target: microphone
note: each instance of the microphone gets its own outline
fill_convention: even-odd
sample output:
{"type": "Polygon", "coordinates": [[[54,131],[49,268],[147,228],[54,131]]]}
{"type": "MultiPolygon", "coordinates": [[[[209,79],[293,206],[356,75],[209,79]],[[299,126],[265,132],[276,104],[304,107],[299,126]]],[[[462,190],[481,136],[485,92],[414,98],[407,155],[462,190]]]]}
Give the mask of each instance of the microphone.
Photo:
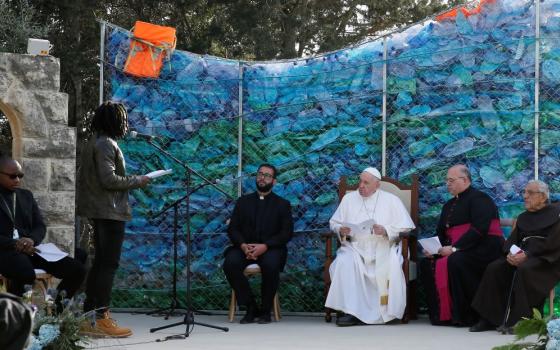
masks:
{"type": "Polygon", "coordinates": [[[157,137],[152,135],[140,133],[136,131],[132,130],[134,131],[130,131],[130,134],[131,138],[137,139],[136,138],[145,140],[150,141],[154,140],[157,137]]]}

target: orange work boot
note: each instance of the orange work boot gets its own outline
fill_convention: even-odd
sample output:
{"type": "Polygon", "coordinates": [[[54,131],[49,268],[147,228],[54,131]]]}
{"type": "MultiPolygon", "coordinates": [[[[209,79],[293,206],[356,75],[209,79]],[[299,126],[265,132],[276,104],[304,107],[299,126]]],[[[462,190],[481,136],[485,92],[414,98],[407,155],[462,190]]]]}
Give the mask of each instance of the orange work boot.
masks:
{"type": "Polygon", "coordinates": [[[131,329],[127,328],[119,327],[116,322],[116,321],[111,318],[108,311],[103,314],[103,318],[97,319],[96,320],[93,326],[90,321],[86,320],[80,327],[80,334],[96,338],[120,338],[127,337],[132,335],[131,329]]]}
{"type": "Polygon", "coordinates": [[[90,320],[85,320],[80,323],[79,333],[80,335],[89,337],[94,338],[103,338],[107,337],[107,335],[96,327],[94,322],[90,320]]]}

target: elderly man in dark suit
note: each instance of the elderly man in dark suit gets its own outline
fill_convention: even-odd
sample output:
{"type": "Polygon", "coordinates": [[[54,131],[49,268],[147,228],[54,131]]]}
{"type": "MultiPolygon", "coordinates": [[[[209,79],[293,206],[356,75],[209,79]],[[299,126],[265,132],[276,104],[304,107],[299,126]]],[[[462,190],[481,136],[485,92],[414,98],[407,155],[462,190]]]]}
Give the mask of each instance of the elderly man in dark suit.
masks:
{"type": "Polygon", "coordinates": [[[27,190],[19,188],[20,182],[24,175],[20,164],[16,161],[7,157],[1,157],[0,162],[0,273],[10,280],[8,291],[16,295],[22,296],[26,284],[30,285],[34,283],[35,277],[34,269],[42,269],[62,280],[58,286],[58,290],[64,290],[67,297],[72,297],[81,285],[85,275],[85,268],[81,263],[68,256],[56,262],[49,262],[36,254],[37,250],[35,247],[45,238],[46,228],[37,204],[31,192],[27,190]]]}
{"type": "Polygon", "coordinates": [[[246,307],[246,313],[240,323],[253,323],[258,318],[258,323],[270,323],[271,319],[270,314],[274,296],[279,286],[279,274],[283,270],[287,257],[287,250],[286,245],[293,235],[293,225],[290,202],[272,192],[272,188],[276,182],[277,172],[276,168],[269,164],[263,164],[258,169],[256,181],[257,191],[239,198],[236,203],[228,229],[228,234],[232,244],[225,252],[224,271],[229,282],[236,294],[239,305],[246,307]],[[260,266],[262,273],[262,306],[259,313],[248,282],[243,272],[246,266],[256,263],[260,266]]]}

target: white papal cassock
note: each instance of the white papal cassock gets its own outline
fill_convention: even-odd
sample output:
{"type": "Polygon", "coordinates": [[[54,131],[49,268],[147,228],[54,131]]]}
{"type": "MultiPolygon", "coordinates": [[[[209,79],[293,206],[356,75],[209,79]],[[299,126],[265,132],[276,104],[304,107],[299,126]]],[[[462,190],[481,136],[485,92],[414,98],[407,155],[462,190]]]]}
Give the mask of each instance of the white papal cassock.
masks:
{"type": "Polygon", "coordinates": [[[399,198],[392,194],[378,189],[374,194],[368,197],[362,197],[357,190],[346,194],[330,221],[331,230],[338,233],[342,223],[358,224],[373,219],[386,230],[388,237],[373,234],[354,239],[349,242],[343,242],[337,253],[336,258],[330,267],[331,284],[325,306],[352,315],[366,323],[372,324],[384,323],[396,318],[402,318],[406,304],[406,283],[402,267],[402,257],[399,233],[413,230],[415,226],[408,212],[399,198]]]}

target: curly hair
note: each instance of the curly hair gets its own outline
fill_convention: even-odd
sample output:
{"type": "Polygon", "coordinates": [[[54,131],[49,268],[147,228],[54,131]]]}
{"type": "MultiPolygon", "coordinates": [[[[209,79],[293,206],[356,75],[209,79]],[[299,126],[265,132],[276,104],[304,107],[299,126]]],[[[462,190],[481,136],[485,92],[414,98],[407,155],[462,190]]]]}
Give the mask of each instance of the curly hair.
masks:
{"type": "Polygon", "coordinates": [[[104,134],[112,138],[117,139],[124,137],[128,130],[128,115],[124,104],[107,101],[99,106],[95,111],[94,115],[91,122],[91,127],[92,131],[102,134],[104,134]]]}

